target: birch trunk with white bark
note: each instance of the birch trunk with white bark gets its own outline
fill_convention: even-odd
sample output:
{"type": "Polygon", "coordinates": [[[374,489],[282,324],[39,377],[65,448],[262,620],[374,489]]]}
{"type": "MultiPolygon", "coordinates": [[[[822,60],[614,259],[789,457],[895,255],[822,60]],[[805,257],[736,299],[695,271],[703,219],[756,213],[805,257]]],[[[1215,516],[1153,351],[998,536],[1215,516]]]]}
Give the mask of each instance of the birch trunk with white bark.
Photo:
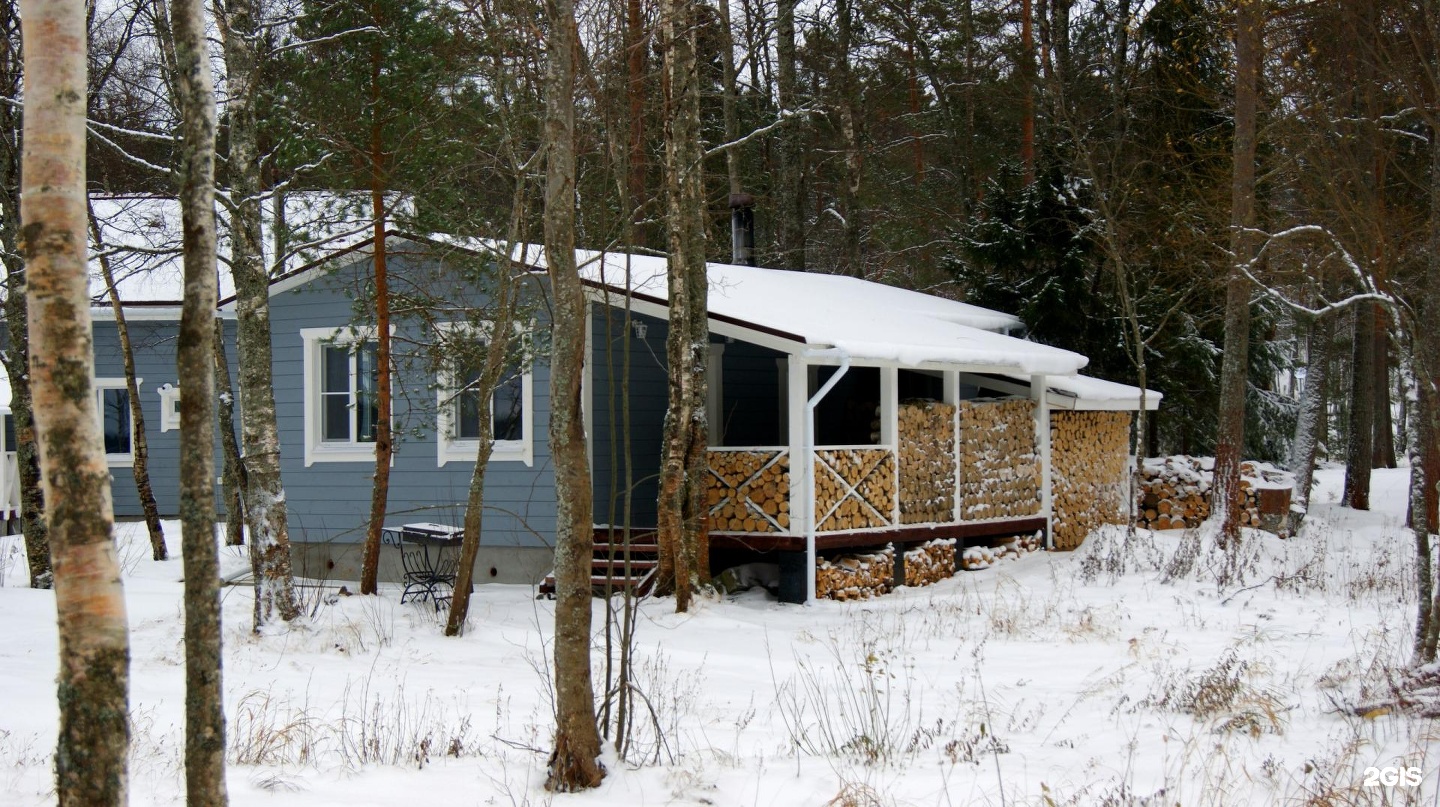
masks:
{"type": "Polygon", "coordinates": [[[236,287],[238,378],[242,408],[242,442],[246,450],[247,476],[245,507],[250,535],[249,547],[254,575],[255,594],[254,627],[257,632],[300,615],[294,592],[286,508],[280,468],[280,447],[274,399],[270,319],[268,306],[269,274],[264,263],[261,224],[261,184],[256,101],[262,33],[257,0],[228,0],[216,15],[224,47],[229,99],[226,109],[229,126],[228,166],[231,202],[231,265],[236,287]]]}
{"type": "Polygon", "coordinates": [[[110,477],[103,449],[93,387],[93,344],[86,255],[86,14],[79,0],[25,0],[21,4],[24,43],[25,93],[20,249],[26,262],[32,390],[54,569],[59,641],[58,692],[60,723],[55,765],[59,805],[124,805],[127,799],[129,641],[125,603],[114,540],[110,477]]]}

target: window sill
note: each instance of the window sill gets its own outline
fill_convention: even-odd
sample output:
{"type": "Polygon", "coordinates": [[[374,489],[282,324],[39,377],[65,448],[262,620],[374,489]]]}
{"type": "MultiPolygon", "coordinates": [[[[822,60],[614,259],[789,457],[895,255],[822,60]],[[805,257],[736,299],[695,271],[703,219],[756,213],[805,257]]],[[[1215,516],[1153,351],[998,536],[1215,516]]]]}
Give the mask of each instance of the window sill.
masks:
{"type": "MultiPolygon", "coordinates": [[[[473,465],[479,449],[479,441],[473,440],[444,441],[439,444],[437,467],[443,467],[449,462],[465,462],[473,465]]],[[[496,441],[490,458],[491,462],[522,462],[528,467],[533,466],[533,452],[527,440],[496,441]]]]}
{"type": "Polygon", "coordinates": [[[362,444],[344,443],[322,443],[309,448],[306,455],[306,467],[316,463],[365,462],[373,463],[375,459],[375,447],[373,443],[362,444]]]}

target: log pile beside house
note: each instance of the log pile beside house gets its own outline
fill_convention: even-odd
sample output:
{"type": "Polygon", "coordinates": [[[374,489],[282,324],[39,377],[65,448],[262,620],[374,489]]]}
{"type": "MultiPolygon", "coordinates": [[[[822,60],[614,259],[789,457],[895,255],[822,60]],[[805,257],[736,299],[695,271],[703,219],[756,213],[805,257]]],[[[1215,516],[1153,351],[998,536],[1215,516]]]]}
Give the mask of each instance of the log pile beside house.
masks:
{"type": "Polygon", "coordinates": [[[936,539],[906,551],[904,557],[904,585],[914,587],[931,585],[953,576],[956,571],[956,539],[936,539]]]}
{"type": "Polygon", "coordinates": [[[1100,525],[1125,523],[1128,515],[1126,504],[1129,487],[1128,441],[1131,418],[1129,412],[1085,411],[1055,411],[1051,417],[1051,432],[1053,504],[1052,532],[1054,549],[1071,550],[1079,547],[1089,533],[1100,525]]]}
{"type": "Polygon", "coordinates": [[[953,521],[956,491],[955,438],[955,405],[931,401],[915,401],[902,404],[897,412],[900,474],[900,519],[902,524],[943,523],[953,521]]]}
{"type": "Polygon", "coordinates": [[[884,550],[867,554],[846,555],[832,560],[821,559],[816,562],[816,597],[840,600],[866,599],[890,592],[894,573],[894,548],[887,546],[884,550]]]}
{"type": "MultiPolygon", "coordinates": [[[[1181,529],[1197,526],[1210,515],[1213,478],[1213,458],[1180,456],[1147,459],[1142,466],[1137,521],[1139,526],[1152,529],[1181,529]]],[[[1241,464],[1242,504],[1239,518],[1242,525],[1279,532],[1283,527],[1294,479],[1293,475],[1266,463],[1247,461],[1241,464]]]]}
{"type": "Polygon", "coordinates": [[[1018,559],[1026,554],[1043,549],[1043,535],[1039,533],[1028,535],[1016,536],[1001,543],[997,546],[974,546],[966,548],[961,555],[959,567],[967,571],[976,571],[988,568],[1006,559],[1018,559]]]}
{"type": "Polygon", "coordinates": [[[757,532],[783,532],[790,527],[790,503],[789,456],[784,450],[711,450],[706,453],[709,472],[707,499],[710,529],[718,531],[757,532]]]}
{"type": "Polygon", "coordinates": [[[894,455],[887,449],[832,449],[815,451],[815,522],[821,531],[844,530],[892,526],[896,497],[894,455]]]}
{"type": "Polygon", "coordinates": [[[1035,404],[1027,399],[1001,401],[965,401],[960,404],[961,484],[962,517],[968,520],[1033,516],[1041,513],[1041,479],[1039,459],[1036,445],[1035,404]]]}

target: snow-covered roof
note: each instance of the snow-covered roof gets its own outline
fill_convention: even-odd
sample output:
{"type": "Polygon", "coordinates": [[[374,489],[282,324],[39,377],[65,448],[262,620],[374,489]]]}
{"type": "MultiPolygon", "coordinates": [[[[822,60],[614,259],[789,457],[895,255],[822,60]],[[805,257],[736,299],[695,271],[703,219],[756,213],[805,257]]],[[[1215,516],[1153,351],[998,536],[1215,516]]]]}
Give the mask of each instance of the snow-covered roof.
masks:
{"type": "MultiPolygon", "coordinates": [[[[1052,396],[1052,402],[1066,408],[1084,410],[1137,411],[1141,404],[1141,388],[1077,374],[1069,376],[1051,376],[1046,378],[1046,384],[1052,396]]],[[[1147,411],[1156,411],[1164,395],[1158,391],[1145,389],[1144,404],[1147,411]]],[[[1029,379],[1013,374],[1006,375],[1018,381],[1028,383],[1029,379]]]]}
{"type": "MultiPolygon", "coordinates": [[[[1004,335],[1004,331],[1022,328],[1021,320],[1011,315],[934,296],[851,277],[712,263],[708,264],[708,307],[711,320],[790,340],[801,351],[831,351],[854,360],[897,364],[902,366],[943,365],[1005,369],[1026,374],[1074,374],[1089,361],[1080,354],[1004,335]]],[[[634,296],[664,305],[668,299],[665,258],[578,250],[577,257],[582,278],[595,287],[623,293],[627,286],[634,296]]],[[[544,267],[543,249],[529,244],[516,253],[530,266],[544,267]]],[[[465,245],[451,238],[448,243],[465,245]]]]}
{"type": "MultiPolygon", "coordinates": [[[[109,258],[122,304],[179,305],[183,297],[183,268],[180,250],[182,233],[179,203],[175,198],[144,196],[91,197],[104,249],[96,244],[92,233],[90,248],[90,296],[100,308],[110,307],[99,259],[102,253],[109,258]]],[[[277,275],[284,271],[284,263],[308,261],[367,240],[371,233],[367,194],[299,192],[284,196],[284,225],[287,230],[287,251],[294,252],[274,268],[277,275]]],[[[225,259],[230,253],[229,223],[223,206],[217,205],[220,299],[234,295],[233,281],[225,259]]],[[[274,246],[275,204],[268,198],[262,202],[262,227],[265,262],[275,265],[274,246]]]]}

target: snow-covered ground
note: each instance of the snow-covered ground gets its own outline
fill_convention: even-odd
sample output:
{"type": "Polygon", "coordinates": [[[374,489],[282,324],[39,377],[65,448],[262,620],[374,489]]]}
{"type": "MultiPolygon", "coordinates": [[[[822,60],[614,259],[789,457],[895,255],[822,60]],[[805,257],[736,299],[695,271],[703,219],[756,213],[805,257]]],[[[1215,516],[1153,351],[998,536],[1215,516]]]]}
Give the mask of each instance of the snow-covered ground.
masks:
{"type": "MultiPolygon", "coordinates": [[[[1307,531],[1289,541],[1249,532],[1244,581],[1217,588],[1218,559],[1194,533],[1144,534],[1128,547],[1121,532],[1094,536],[1076,554],[1043,553],[868,602],[786,606],[759,590],[702,602],[690,615],[674,615],[671,601],[643,602],[637,621],[635,675],[644,702],[627,762],[610,755],[606,783],[594,792],[552,798],[558,805],[754,805],[1435,804],[1440,790],[1440,725],[1395,714],[1351,715],[1350,705],[1383,693],[1408,654],[1415,603],[1411,537],[1401,524],[1405,472],[1376,472],[1373,513],[1338,508],[1339,471],[1324,471],[1307,531]],[[1365,787],[1366,768],[1418,767],[1424,778],[1418,787],[1365,787]]],[[[553,606],[523,586],[478,587],[466,637],[446,640],[428,604],[398,604],[398,589],[377,597],[335,597],[330,589],[306,589],[311,622],[282,635],[255,637],[249,631],[251,592],[242,586],[225,589],[225,683],[231,747],[230,796],[236,805],[545,804],[553,800],[541,787],[551,727],[546,681],[553,606]]],[[[152,563],[139,524],[121,530],[132,643],[132,805],[182,803],[183,653],[180,562],[152,563]]],[[[52,805],[51,758],[57,724],[54,598],[26,588],[18,538],[3,538],[0,549],[0,804],[52,805]]],[[[225,571],[243,569],[244,555],[225,549],[225,571]]],[[[605,681],[604,649],[596,649],[596,679],[605,681]]],[[[172,552],[178,545],[178,525],[168,524],[172,552]]]]}

